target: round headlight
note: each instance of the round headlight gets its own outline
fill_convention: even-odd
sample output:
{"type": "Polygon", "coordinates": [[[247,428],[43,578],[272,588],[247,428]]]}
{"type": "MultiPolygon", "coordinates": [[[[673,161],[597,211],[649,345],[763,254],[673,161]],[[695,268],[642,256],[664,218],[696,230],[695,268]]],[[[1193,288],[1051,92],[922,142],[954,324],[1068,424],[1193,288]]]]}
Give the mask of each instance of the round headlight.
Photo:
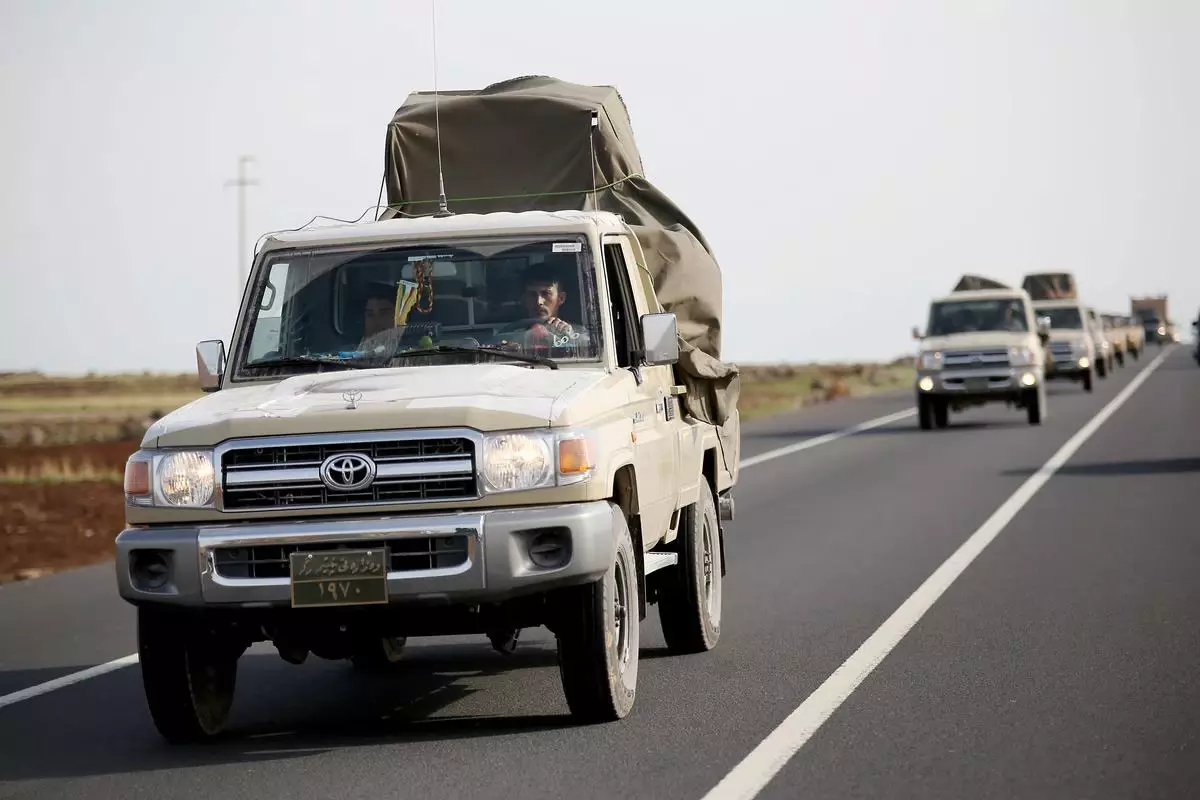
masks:
{"type": "Polygon", "coordinates": [[[552,481],[554,463],[550,446],[546,439],[531,435],[514,434],[499,436],[486,441],[484,455],[483,478],[493,491],[509,491],[533,489],[548,485],[552,481]]]}
{"type": "Polygon", "coordinates": [[[159,464],[156,472],[161,496],[166,503],[175,506],[204,506],[212,501],[215,490],[215,474],[211,458],[208,454],[200,452],[179,452],[165,456],[159,464]]]}

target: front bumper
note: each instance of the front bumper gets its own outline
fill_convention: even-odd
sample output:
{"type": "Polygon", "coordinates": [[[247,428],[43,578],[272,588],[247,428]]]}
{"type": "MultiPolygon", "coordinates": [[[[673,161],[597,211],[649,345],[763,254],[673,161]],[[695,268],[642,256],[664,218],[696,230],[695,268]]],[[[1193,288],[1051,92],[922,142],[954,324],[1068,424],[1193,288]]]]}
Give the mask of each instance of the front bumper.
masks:
{"type": "Polygon", "coordinates": [[[1090,356],[1060,355],[1056,354],[1051,366],[1046,372],[1046,380],[1063,379],[1079,380],[1092,369],[1092,360],[1090,356]]]}
{"type": "Polygon", "coordinates": [[[1044,381],[1043,371],[1037,367],[1003,367],[1005,368],[929,371],[919,371],[917,379],[918,394],[975,399],[991,399],[1002,400],[1026,390],[1036,389],[1044,381]]]}
{"type": "Polygon", "coordinates": [[[397,516],[215,524],[126,529],[116,538],[116,568],[119,596],[132,603],[156,603],[194,607],[290,607],[291,587],[284,565],[287,551],[316,546],[388,546],[401,554],[389,562],[386,584],[389,602],[475,603],[500,601],[520,595],[595,580],[605,573],[615,557],[618,508],[606,500],[588,503],[492,510],[462,514],[397,516]],[[536,537],[546,533],[563,548],[560,561],[554,566],[538,566],[529,553],[536,537]],[[459,542],[452,566],[439,565],[439,542],[459,542]],[[241,561],[255,560],[254,572],[274,566],[286,574],[265,577],[254,574],[241,561]],[[164,564],[150,580],[145,564],[164,564]],[[240,553],[238,570],[227,557],[240,553]]]}

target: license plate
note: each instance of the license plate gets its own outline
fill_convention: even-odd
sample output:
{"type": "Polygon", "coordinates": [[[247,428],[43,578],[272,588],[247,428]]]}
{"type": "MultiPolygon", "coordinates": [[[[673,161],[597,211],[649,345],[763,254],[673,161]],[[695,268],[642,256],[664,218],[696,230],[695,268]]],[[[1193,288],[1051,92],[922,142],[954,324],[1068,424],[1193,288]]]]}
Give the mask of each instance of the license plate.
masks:
{"type": "Polygon", "coordinates": [[[989,381],[985,378],[971,378],[966,380],[966,386],[968,391],[978,392],[987,390],[989,386],[989,381]]]}
{"type": "Polygon", "coordinates": [[[292,607],[306,607],[374,604],[387,603],[387,553],[384,547],[360,550],[338,550],[311,552],[295,552],[290,554],[292,607]]]}

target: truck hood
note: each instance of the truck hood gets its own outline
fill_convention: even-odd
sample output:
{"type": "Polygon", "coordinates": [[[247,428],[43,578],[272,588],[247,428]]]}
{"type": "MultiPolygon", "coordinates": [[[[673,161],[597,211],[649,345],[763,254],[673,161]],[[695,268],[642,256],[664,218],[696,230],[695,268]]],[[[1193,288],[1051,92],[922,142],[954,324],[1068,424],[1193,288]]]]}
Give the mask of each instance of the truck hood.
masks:
{"type": "Polygon", "coordinates": [[[1030,346],[1036,339],[1036,335],[1025,332],[1013,332],[993,331],[991,332],[976,332],[924,338],[920,343],[921,349],[930,351],[1030,346]]]}
{"type": "Polygon", "coordinates": [[[305,374],[273,382],[224,389],[198,399],[161,418],[147,430],[142,446],[213,446],[229,438],[426,427],[467,427],[482,431],[549,426],[570,417],[572,422],[591,411],[622,404],[624,400],[619,378],[601,369],[545,369],[506,364],[473,364],[465,365],[435,365],[305,374]]]}

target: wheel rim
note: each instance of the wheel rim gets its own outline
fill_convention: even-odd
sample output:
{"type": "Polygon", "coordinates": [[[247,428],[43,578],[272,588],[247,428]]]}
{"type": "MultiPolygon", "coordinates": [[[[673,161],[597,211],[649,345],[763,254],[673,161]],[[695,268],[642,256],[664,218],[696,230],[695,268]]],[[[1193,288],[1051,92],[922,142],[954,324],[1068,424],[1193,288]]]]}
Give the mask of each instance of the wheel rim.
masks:
{"type": "Polygon", "coordinates": [[[720,611],[720,577],[716,567],[716,557],[717,551],[714,539],[713,527],[707,519],[703,522],[701,539],[702,547],[702,589],[706,612],[711,622],[715,625],[719,619],[720,611]]]}
{"type": "Polygon", "coordinates": [[[620,671],[624,672],[630,658],[629,635],[629,588],[627,582],[627,571],[623,560],[619,555],[615,564],[614,623],[614,638],[616,649],[617,661],[620,671]]]}

